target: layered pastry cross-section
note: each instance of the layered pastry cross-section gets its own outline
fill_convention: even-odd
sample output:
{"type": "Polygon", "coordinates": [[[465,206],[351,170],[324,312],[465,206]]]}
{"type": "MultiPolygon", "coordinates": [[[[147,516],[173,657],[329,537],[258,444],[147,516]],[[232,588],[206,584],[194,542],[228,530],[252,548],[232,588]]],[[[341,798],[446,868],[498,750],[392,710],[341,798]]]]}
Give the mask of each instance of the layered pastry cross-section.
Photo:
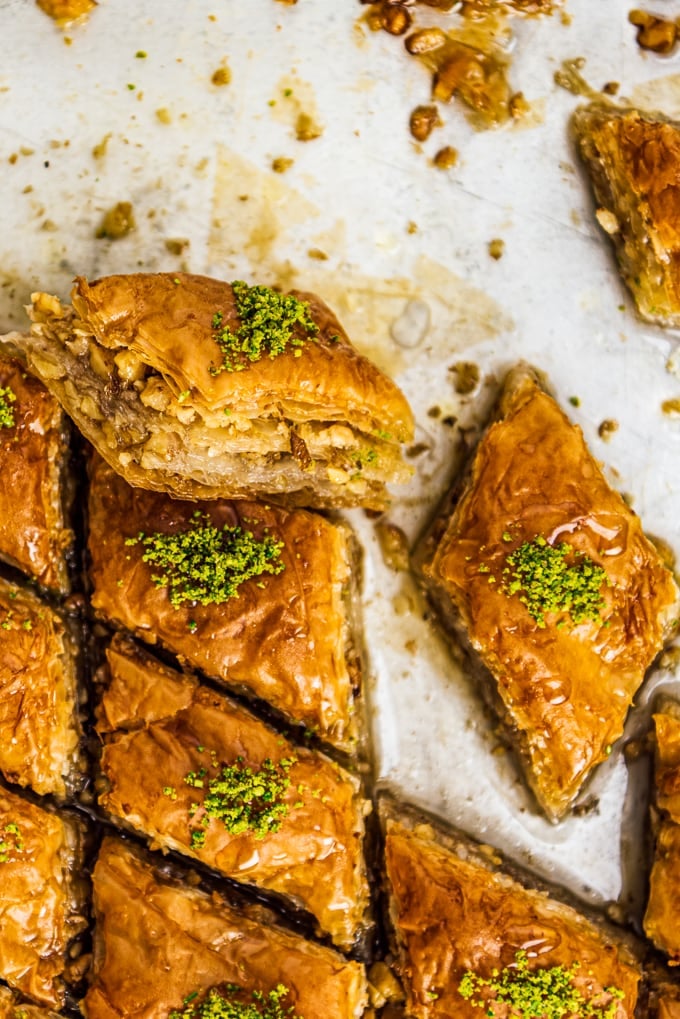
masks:
{"type": "Polygon", "coordinates": [[[598,208],[597,219],[614,244],[622,276],[632,294],[640,314],[646,320],[673,327],[680,325],[680,125],[655,114],[596,102],[575,110],[573,125],[579,151],[589,173],[598,208]]]}
{"type": "Polygon", "coordinates": [[[407,480],[411,473],[401,458],[401,445],[413,436],[413,419],[406,400],[395,384],[353,347],[331,310],[310,294],[283,295],[270,288],[179,273],[113,276],[92,282],[77,278],[70,308],[47,294],[33,294],[32,332],[23,344],[31,365],[104,458],[133,485],[165,491],[178,498],[261,498],[282,500],[291,505],[385,507],[386,483],[407,480]]]}
{"type": "Polygon", "coordinates": [[[193,503],[131,487],[98,457],[92,465],[89,505],[89,548],[91,561],[92,605],[98,615],[152,643],[158,641],[190,665],[244,692],[267,702],[290,720],[302,724],[336,746],[350,750],[358,733],[353,690],[359,679],[358,657],[350,624],[351,538],[348,528],[303,510],[290,511],[258,503],[221,501],[193,503]]]}
{"type": "Polygon", "coordinates": [[[654,859],[650,879],[650,890],[644,921],[645,932],[655,946],[667,955],[674,964],[680,964],[680,914],[678,905],[680,901],[680,703],[667,702],[661,712],[654,714],[655,758],[653,826],[655,836],[654,859]]]}
{"type": "Polygon", "coordinates": [[[518,749],[528,781],[545,813],[554,821],[566,813],[593,768],[608,757],[623,728],[627,712],[647,670],[677,625],[679,602],[677,585],[632,511],[610,486],[587,448],[580,429],[572,425],[529,368],[520,367],[508,374],[494,420],[482,437],[466,476],[454,491],[420,547],[420,564],[426,588],[446,624],[468,647],[483,691],[504,723],[508,738],[518,749]]]}
{"type": "Polygon", "coordinates": [[[39,794],[53,794],[62,798],[79,784],[82,769],[75,640],[63,617],[32,592],[0,578],[0,770],[9,781],[31,788],[39,794]]]}
{"type": "MultiPolygon", "coordinates": [[[[176,1012],[184,1017],[183,1007],[196,1008],[213,991],[225,1000],[257,1001],[279,993],[282,1012],[306,1019],[356,1019],[362,1014],[367,997],[363,966],[274,925],[269,917],[254,918],[234,908],[217,896],[178,882],[171,874],[154,867],[152,859],[118,840],[106,838],[93,873],[95,919],[94,978],[83,1003],[87,1019],[109,1019],[114,1016],[126,1016],[132,1019],[165,1019],[176,1012]]],[[[205,1014],[237,1014],[225,1010],[205,1014]]]]}
{"type": "Polygon", "coordinates": [[[72,817],[45,810],[0,787],[0,879],[3,885],[0,900],[0,977],[12,987],[37,1003],[58,1008],[64,1004],[71,942],[86,926],[82,872],[83,829],[81,823],[72,817]]]}
{"type": "Polygon", "coordinates": [[[368,930],[369,894],[363,852],[364,816],[369,804],[361,797],[359,781],[322,754],[294,746],[230,699],[162,665],[130,641],[117,637],[107,651],[108,667],[102,671],[105,685],[97,727],[105,743],[100,764],[103,789],[98,801],[107,812],[150,838],[155,846],[194,856],[227,876],[279,894],[314,915],[320,931],[331,936],[337,945],[349,950],[368,930]]]}
{"type": "Polygon", "coordinates": [[[390,924],[406,999],[406,1014],[417,1019],[478,1019],[485,1016],[591,1016],[600,1019],[634,1019],[640,970],[624,934],[600,925],[543,892],[526,887],[503,871],[499,857],[487,846],[479,846],[460,836],[447,836],[404,815],[401,821],[389,808],[385,810],[385,861],[390,924]]]}
{"type": "Polygon", "coordinates": [[[11,355],[12,347],[3,346],[0,350],[0,469],[3,481],[0,491],[0,557],[37,580],[43,587],[63,593],[70,589],[67,557],[73,542],[73,535],[66,521],[69,499],[68,484],[66,419],[58,402],[37,378],[28,373],[24,365],[11,355]]]}

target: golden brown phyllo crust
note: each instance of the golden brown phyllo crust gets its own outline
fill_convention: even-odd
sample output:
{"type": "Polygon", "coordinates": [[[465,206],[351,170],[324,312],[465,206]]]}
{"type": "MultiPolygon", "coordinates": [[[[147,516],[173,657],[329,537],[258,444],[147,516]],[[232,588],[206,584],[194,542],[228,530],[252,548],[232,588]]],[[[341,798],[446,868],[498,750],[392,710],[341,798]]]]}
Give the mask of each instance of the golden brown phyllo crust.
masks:
{"type": "MultiPolygon", "coordinates": [[[[407,1014],[418,1019],[474,1019],[489,1013],[473,1003],[492,991],[478,991],[470,1001],[458,990],[466,973],[488,980],[517,962],[519,952],[525,952],[530,970],[562,967],[566,972],[579,963],[571,982],[586,1001],[604,1008],[614,1005],[614,1019],[634,1019],[640,970],[623,936],[597,925],[571,908],[541,892],[524,887],[499,869],[500,861],[489,847],[480,847],[462,838],[440,838],[430,826],[387,819],[385,854],[391,926],[407,999],[407,1014]],[[605,988],[617,988],[614,995],[605,988]]],[[[505,1015],[500,1004],[493,1014],[505,1015]]]]}
{"type": "Polygon", "coordinates": [[[314,730],[321,738],[343,749],[354,749],[357,730],[352,683],[358,679],[347,612],[351,568],[350,535],[347,528],[304,510],[288,510],[252,502],[217,501],[197,504],[173,499],[163,494],[132,488],[97,456],[92,464],[89,503],[89,547],[91,563],[92,606],[98,615],[133,632],[148,643],[159,642],[189,664],[250,695],[266,701],[287,718],[314,730]],[[259,537],[266,533],[283,544],[280,555],[282,572],[250,579],[239,588],[238,595],[221,604],[172,606],[167,588],[156,586],[152,578],[158,572],[143,560],[144,546],[126,544],[143,532],[177,533],[191,528],[196,513],[205,514],[216,528],[240,526],[259,537]]]}
{"type": "Polygon", "coordinates": [[[573,123],[579,150],[588,170],[598,206],[598,220],[614,243],[622,275],[632,294],[641,317],[659,324],[677,327],[680,323],[680,126],[657,115],[597,102],[576,110],[573,123]]]}
{"type": "Polygon", "coordinates": [[[364,814],[370,807],[361,797],[359,781],[322,754],[294,746],[230,699],[198,683],[195,678],[169,670],[131,642],[117,637],[107,651],[108,667],[102,677],[106,685],[100,704],[98,729],[104,741],[101,768],[104,790],[98,800],[107,812],[151,838],[154,845],[193,856],[227,876],[285,896],[288,901],[313,913],[322,933],[329,934],[339,946],[349,950],[367,930],[369,895],[363,852],[364,814]],[[207,770],[206,782],[225,765],[239,764],[256,772],[269,760],[276,768],[283,759],[288,786],[280,801],[287,810],[275,829],[261,836],[252,830],[234,834],[218,819],[210,820],[202,844],[193,845],[192,830],[202,832],[198,817],[191,814],[192,803],[203,803],[203,792],[186,782],[187,776],[207,770]]]}
{"type": "Polygon", "coordinates": [[[96,926],[93,982],[83,1002],[88,1019],[133,1015],[139,1019],[166,1019],[172,1010],[180,1010],[186,997],[225,984],[238,985],[248,991],[268,992],[281,983],[290,992],[283,1004],[305,1019],[355,1019],[362,1014],[366,999],[365,976],[361,964],[346,961],[334,952],[277,927],[268,915],[259,920],[229,906],[222,898],[179,883],[155,869],[151,859],[114,838],[106,838],[93,873],[96,926]]]}
{"type": "Polygon", "coordinates": [[[82,869],[82,827],[75,819],[47,811],[0,787],[0,830],[3,846],[0,855],[0,875],[2,882],[0,901],[0,976],[14,988],[40,1004],[62,1007],[65,999],[64,975],[67,969],[69,943],[86,925],[81,877],[82,869]]]}
{"type": "Polygon", "coordinates": [[[314,295],[294,294],[306,303],[317,332],[311,336],[297,323],[292,334],[303,344],[274,356],[238,363],[239,370],[221,371],[222,353],[216,338],[215,316],[219,315],[219,330],[238,330],[240,322],[232,285],[206,277],[183,274],[136,274],[107,277],[91,283],[79,276],[73,291],[72,309],[46,294],[33,294],[32,331],[23,344],[30,363],[103,457],[133,485],[167,492],[177,498],[262,497],[293,505],[385,507],[387,482],[405,481],[411,474],[401,459],[401,444],[413,437],[413,418],[405,398],[394,383],[354,349],[333,313],[314,295]]]}
{"type": "Polygon", "coordinates": [[[65,468],[67,455],[66,420],[58,402],[37,378],[28,373],[24,365],[3,348],[0,352],[0,389],[11,391],[15,400],[7,403],[14,421],[13,425],[0,427],[0,465],[3,481],[0,491],[0,557],[30,575],[46,588],[66,593],[70,587],[66,556],[72,545],[73,535],[65,520],[66,487],[65,468]]]}
{"type": "Polygon", "coordinates": [[[482,437],[455,507],[447,506],[422,547],[423,569],[427,588],[447,622],[459,631],[483,667],[482,680],[524,762],[527,780],[548,817],[559,819],[568,809],[594,767],[607,758],[620,735],[629,708],[649,666],[678,622],[678,587],[654,547],[643,533],[639,519],[609,486],[587,448],[580,429],[572,425],[529,370],[521,368],[508,375],[495,420],[482,437]],[[551,545],[566,544],[575,551],[606,572],[600,591],[601,608],[578,623],[565,611],[546,611],[541,621],[532,615],[518,593],[508,592],[507,555],[539,537],[551,545]]]}
{"type": "Polygon", "coordinates": [[[77,783],[81,765],[75,640],[63,617],[34,594],[0,578],[0,770],[9,781],[31,788],[39,794],[51,793],[63,798],[77,783]]]}
{"type": "Polygon", "coordinates": [[[650,878],[650,891],[644,922],[645,932],[652,942],[676,964],[680,964],[680,925],[678,915],[678,904],[680,900],[680,704],[668,703],[663,710],[653,716],[655,731],[654,820],[655,837],[654,860],[650,878]]]}
{"type": "Polygon", "coordinates": [[[6,987],[0,987],[0,1019],[60,1019],[58,1013],[31,1004],[6,987]]]}

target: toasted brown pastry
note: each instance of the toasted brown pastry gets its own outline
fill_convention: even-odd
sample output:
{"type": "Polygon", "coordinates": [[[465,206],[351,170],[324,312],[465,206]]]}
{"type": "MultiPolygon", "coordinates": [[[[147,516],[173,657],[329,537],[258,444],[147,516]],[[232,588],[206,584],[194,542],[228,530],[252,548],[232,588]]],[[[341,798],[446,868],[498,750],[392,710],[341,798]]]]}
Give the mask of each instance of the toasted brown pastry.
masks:
{"type": "Polygon", "coordinates": [[[680,324],[680,126],[660,116],[631,108],[623,108],[597,102],[575,110],[573,124],[579,151],[589,173],[598,208],[597,215],[599,223],[614,243],[621,273],[643,318],[661,325],[676,327],[680,324]]]}
{"type": "Polygon", "coordinates": [[[166,668],[130,641],[117,637],[107,651],[106,687],[100,703],[97,728],[104,740],[101,769],[105,790],[98,799],[106,811],[152,839],[155,847],[173,849],[196,858],[232,878],[283,895],[296,906],[312,912],[322,933],[330,934],[336,944],[349,950],[368,929],[369,895],[363,851],[364,816],[371,807],[361,797],[359,781],[320,753],[295,747],[234,702],[198,683],[194,678],[166,668]],[[263,783],[261,796],[255,794],[246,807],[239,807],[237,796],[250,795],[247,770],[263,783]],[[204,813],[207,795],[214,814],[204,813]]]}
{"type": "Polygon", "coordinates": [[[450,499],[421,547],[420,559],[427,589],[447,624],[467,643],[478,666],[482,687],[505,724],[509,738],[518,749],[529,783],[545,813],[554,821],[566,813],[593,768],[607,757],[621,734],[628,709],[646,671],[677,623],[679,600],[675,581],[642,531],[638,518],[608,485],[579,431],[540,387],[533,372],[522,366],[508,374],[494,421],[483,435],[453,507],[450,499]]]}
{"type": "Polygon", "coordinates": [[[30,363],[101,455],[131,484],[187,499],[262,497],[292,505],[385,507],[387,482],[406,480],[411,475],[401,459],[400,444],[413,436],[413,419],[406,400],[395,384],[353,348],[334,315],[318,298],[307,294],[290,295],[299,303],[299,320],[285,330],[277,321],[278,311],[263,326],[255,325],[242,305],[257,288],[264,305],[276,304],[280,297],[274,291],[184,274],[137,274],[107,277],[91,283],[79,276],[72,294],[72,308],[45,294],[33,294],[31,335],[23,344],[30,363]],[[265,348],[275,336],[285,348],[278,354],[265,348]],[[227,334],[238,347],[225,348],[227,334]],[[245,329],[249,335],[236,341],[236,333],[245,329]]]}
{"type": "Polygon", "coordinates": [[[82,869],[82,831],[80,823],[71,818],[42,809],[0,786],[0,873],[2,884],[0,899],[0,976],[11,986],[37,1003],[59,1007],[64,1004],[65,992],[64,976],[67,968],[67,952],[70,942],[85,926],[83,894],[79,875],[82,869]]]}
{"type": "Polygon", "coordinates": [[[76,786],[82,769],[74,638],[61,615],[34,594],[0,578],[0,771],[12,782],[31,787],[40,794],[52,793],[62,797],[76,786]]]}
{"type": "Polygon", "coordinates": [[[59,1019],[58,1013],[30,1004],[8,988],[0,986],[0,1019],[59,1019]]]}
{"type": "Polygon", "coordinates": [[[59,404],[38,379],[29,374],[23,364],[10,354],[11,347],[0,347],[0,466],[3,482],[0,492],[0,557],[36,579],[42,586],[63,593],[69,590],[67,555],[73,543],[73,535],[66,523],[67,496],[66,467],[67,450],[66,419],[59,404]]]}
{"type": "Polygon", "coordinates": [[[668,956],[673,964],[680,964],[680,916],[678,910],[680,899],[680,705],[667,703],[663,710],[653,716],[655,731],[655,784],[653,822],[655,830],[654,860],[651,873],[649,897],[644,919],[645,932],[655,946],[668,956]]]}
{"type": "Polygon", "coordinates": [[[92,606],[100,616],[131,631],[149,643],[160,642],[187,663],[252,696],[265,700],[286,717],[311,729],[328,742],[347,750],[354,748],[358,725],[353,703],[353,675],[357,670],[347,609],[351,562],[349,529],[303,510],[290,510],[249,502],[191,503],[131,487],[98,457],[92,465],[89,505],[89,546],[91,562],[92,606]],[[172,604],[168,588],[153,582],[159,571],[144,561],[145,547],[136,539],[140,532],[187,533],[197,520],[208,518],[215,527],[240,526],[259,536],[266,533],[282,545],[280,555],[281,573],[250,578],[238,588],[238,595],[220,604],[172,604]]]}
{"type": "Polygon", "coordinates": [[[665,973],[660,966],[654,965],[646,974],[649,989],[647,1012],[641,1013],[650,1019],[680,1019],[680,983],[671,979],[666,971],[665,973]]]}
{"type": "Polygon", "coordinates": [[[508,1004],[530,995],[531,975],[542,969],[548,996],[540,1000],[553,1004],[567,999],[557,987],[564,982],[570,995],[576,991],[582,1000],[554,1015],[611,1015],[613,1019],[634,1019],[640,968],[624,934],[590,919],[541,891],[526,887],[503,871],[501,858],[488,846],[479,846],[462,836],[442,833],[403,813],[400,820],[381,804],[385,829],[385,860],[390,922],[400,974],[406,994],[406,1014],[421,1019],[454,1016],[458,1019],[474,1019],[486,1015],[511,1015],[508,1004]],[[586,1003],[603,1011],[585,1012],[586,1003]]]}
{"type": "Polygon", "coordinates": [[[266,919],[259,921],[234,908],[215,894],[210,896],[155,869],[151,858],[110,837],[104,841],[93,875],[95,916],[94,977],[83,1003],[88,1019],[128,1016],[137,1019],[166,1019],[173,1010],[181,1010],[185,999],[194,994],[199,1001],[210,988],[237,984],[247,995],[255,991],[267,994],[281,984],[287,991],[282,1005],[304,1019],[352,1019],[361,1015],[367,997],[363,966],[280,928],[266,919]]]}

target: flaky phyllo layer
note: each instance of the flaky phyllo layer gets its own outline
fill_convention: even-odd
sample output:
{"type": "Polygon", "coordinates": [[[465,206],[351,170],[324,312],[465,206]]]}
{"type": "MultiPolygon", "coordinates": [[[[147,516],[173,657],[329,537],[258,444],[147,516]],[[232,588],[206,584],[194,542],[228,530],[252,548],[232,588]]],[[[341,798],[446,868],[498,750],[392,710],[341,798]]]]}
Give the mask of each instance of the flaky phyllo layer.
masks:
{"type": "Polygon", "coordinates": [[[401,443],[410,439],[413,429],[412,413],[397,387],[352,347],[335,318],[323,304],[307,294],[299,297],[311,324],[307,332],[297,323],[291,327],[291,344],[281,351],[226,357],[223,339],[242,332],[244,319],[231,285],[202,277],[155,275],[109,277],[91,284],[80,278],[73,292],[73,308],[44,293],[33,294],[31,335],[24,340],[29,362],[102,456],[133,485],[165,491],[180,498],[257,496],[282,499],[294,505],[384,507],[387,497],[385,483],[406,481],[410,473],[401,457],[401,443]]]}

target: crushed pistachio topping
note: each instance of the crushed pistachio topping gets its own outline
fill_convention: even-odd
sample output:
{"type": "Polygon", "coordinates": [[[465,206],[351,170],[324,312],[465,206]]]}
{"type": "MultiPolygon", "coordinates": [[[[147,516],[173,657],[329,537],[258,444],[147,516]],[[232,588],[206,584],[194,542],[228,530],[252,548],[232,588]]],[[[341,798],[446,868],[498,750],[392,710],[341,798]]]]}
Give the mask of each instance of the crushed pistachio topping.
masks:
{"type": "Polygon", "coordinates": [[[274,989],[267,993],[254,991],[250,994],[235,985],[226,985],[223,990],[212,988],[201,1002],[196,1002],[199,992],[194,992],[185,999],[182,1011],[175,1010],[170,1013],[168,1019],[300,1019],[294,1012],[294,1006],[286,1007],[281,1003],[290,993],[289,988],[279,983],[274,989]]]}
{"type": "Polygon", "coordinates": [[[517,594],[539,627],[545,627],[545,612],[567,612],[574,623],[598,619],[605,603],[601,592],[602,586],[610,583],[605,570],[583,553],[564,542],[553,546],[539,535],[531,541],[526,541],[507,555],[503,572],[502,591],[509,596],[517,594]]]}
{"type": "Polygon", "coordinates": [[[5,825],[0,836],[0,863],[4,863],[8,862],[13,858],[13,854],[22,852],[24,848],[24,844],[19,827],[16,823],[12,822],[5,825]]]}
{"type": "Polygon", "coordinates": [[[260,285],[251,287],[242,281],[233,281],[232,288],[240,324],[235,333],[230,327],[223,324],[223,312],[217,311],[212,319],[213,336],[222,354],[222,364],[210,367],[210,373],[215,376],[225,371],[230,372],[244,370],[249,362],[256,362],[266,355],[272,360],[289,348],[293,349],[295,356],[299,356],[306,340],[314,337],[320,331],[310,316],[309,302],[301,301],[291,295],[286,296],[268,287],[260,285]],[[301,327],[300,331],[294,332],[296,325],[301,327]]]}
{"type": "Polygon", "coordinates": [[[12,428],[15,424],[15,420],[14,411],[12,407],[16,400],[16,395],[10,386],[5,387],[0,387],[0,428],[12,428]]]}
{"type": "Polygon", "coordinates": [[[239,526],[216,528],[206,515],[197,513],[189,529],[172,534],[156,532],[147,535],[140,531],[137,537],[126,540],[126,545],[143,545],[142,561],[160,570],[150,578],[156,586],[168,588],[170,602],[176,609],[186,602],[204,605],[221,604],[238,595],[238,588],[249,579],[266,574],[276,575],[283,571],[284,565],[280,558],[283,544],[267,533],[260,539],[255,538],[252,532],[239,526]]]}
{"type": "Polygon", "coordinates": [[[484,1009],[487,1016],[495,1016],[494,1003],[508,1005],[511,1015],[527,1019],[565,1019],[575,1017],[582,1019],[613,1019],[618,1009],[618,1001],[624,997],[624,992],[616,987],[607,987],[587,1000],[572,981],[581,967],[577,961],[569,967],[559,966],[529,970],[526,952],[517,951],[514,963],[500,970],[494,969],[490,979],[483,978],[471,971],[466,971],[458,986],[459,994],[475,1007],[484,1009]]]}
{"type": "Polygon", "coordinates": [[[192,805],[190,812],[194,825],[191,835],[192,848],[199,848],[205,843],[205,830],[213,819],[219,820],[231,835],[251,833],[259,840],[278,830],[282,820],[288,813],[289,806],[283,800],[290,785],[289,770],[296,761],[296,757],[282,758],[277,764],[267,757],[259,768],[253,769],[245,764],[242,757],[238,757],[233,764],[219,766],[213,751],[210,757],[217,774],[210,778],[207,768],[189,772],[184,779],[185,783],[193,788],[206,790],[203,801],[192,805]]]}

